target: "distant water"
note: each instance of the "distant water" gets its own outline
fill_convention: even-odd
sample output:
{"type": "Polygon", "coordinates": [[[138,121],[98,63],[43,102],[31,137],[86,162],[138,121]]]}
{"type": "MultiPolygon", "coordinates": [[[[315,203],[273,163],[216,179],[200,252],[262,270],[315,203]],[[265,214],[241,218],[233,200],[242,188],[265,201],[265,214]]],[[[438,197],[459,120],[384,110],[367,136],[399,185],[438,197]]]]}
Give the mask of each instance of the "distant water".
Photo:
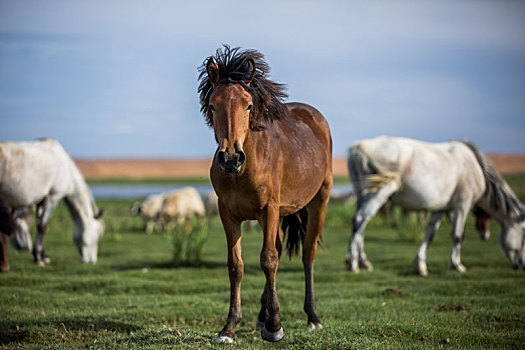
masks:
{"type": "MultiPolygon", "coordinates": [[[[94,185],[90,185],[93,194],[96,199],[134,199],[143,198],[153,194],[158,194],[168,192],[188,186],[186,185],[152,184],[125,185],[111,184],[105,185],[101,184],[94,185]]],[[[335,185],[332,190],[332,195],[342,195],[353,192],[353,187],[350,185],[335,185]]],[[[209,185],[193,185],[202,196],[205,196],[214,189],[209,185]]]]}

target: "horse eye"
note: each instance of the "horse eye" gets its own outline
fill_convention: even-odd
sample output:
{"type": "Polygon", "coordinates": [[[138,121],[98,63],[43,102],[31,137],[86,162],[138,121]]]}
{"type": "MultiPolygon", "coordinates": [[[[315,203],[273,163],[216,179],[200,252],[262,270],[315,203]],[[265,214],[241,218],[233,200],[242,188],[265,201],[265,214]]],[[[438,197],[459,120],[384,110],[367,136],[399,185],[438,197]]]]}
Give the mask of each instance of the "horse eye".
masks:
{"type": "Polygon", "coordinates": [[[212,114],[215,110],[215,108],[211,105],[209,105],[209,109],[211,113],[212,111],[212,114]]]}
{"type": "Polygon", "coordinates": [[[251,103],[247,108],[246,110],[249,111],[251,111],[253,106],[251,103]]]}

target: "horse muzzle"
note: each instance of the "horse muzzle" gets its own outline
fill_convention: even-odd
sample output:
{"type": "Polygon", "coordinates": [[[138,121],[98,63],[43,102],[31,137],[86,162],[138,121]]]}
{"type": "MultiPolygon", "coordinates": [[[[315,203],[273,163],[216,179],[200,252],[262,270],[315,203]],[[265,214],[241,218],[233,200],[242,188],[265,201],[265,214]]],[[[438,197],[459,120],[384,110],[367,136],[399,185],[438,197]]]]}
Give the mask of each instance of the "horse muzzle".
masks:
{"type": "Polygon", "coordinates": [[[217,156],[217,160],[219,165],[224,173],[237,173],[241,170],[241,166],[246,162],[246,156],[242,149],[237,151],[234,153],[230,153],[222,150],[218,152],[217,156]]]}

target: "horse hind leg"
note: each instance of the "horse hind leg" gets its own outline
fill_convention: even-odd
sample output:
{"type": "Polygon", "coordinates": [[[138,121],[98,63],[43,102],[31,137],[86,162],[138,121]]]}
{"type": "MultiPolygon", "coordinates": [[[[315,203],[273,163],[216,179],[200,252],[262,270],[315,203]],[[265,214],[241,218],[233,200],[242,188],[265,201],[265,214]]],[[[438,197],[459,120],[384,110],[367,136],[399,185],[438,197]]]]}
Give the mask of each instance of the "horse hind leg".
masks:
{"type": "Polygon", "coordinates": [[[330,177],[325,181],[317,194],[307,207],[308,211],[308,220],[306,233],[303,244],[303,261],[305,277],[305,293],[304,310],[308,318],[308,330],[311,331],[322,328],[321,322],[317,314],[314,290],[314,264],[317,254],[317,249],[318,241],[321,235],[325,220],[326,211],[332,186],[332,178],[330,177]]]}
{"type": "Polygon", "coordinates": [[[356,213],[353,220],[353,227],[352,234],[345,262],[349,271],[358,272],[360,267],[365,268],[369,270],[373,269],[372,265],[367,258],[364,249],[364,231],[367,224],[377,212],[398,189],[397,181],[391,181],[377,191],[372,193],[367,194],[358,200],[358,204],[356,209],[356,213]]]}

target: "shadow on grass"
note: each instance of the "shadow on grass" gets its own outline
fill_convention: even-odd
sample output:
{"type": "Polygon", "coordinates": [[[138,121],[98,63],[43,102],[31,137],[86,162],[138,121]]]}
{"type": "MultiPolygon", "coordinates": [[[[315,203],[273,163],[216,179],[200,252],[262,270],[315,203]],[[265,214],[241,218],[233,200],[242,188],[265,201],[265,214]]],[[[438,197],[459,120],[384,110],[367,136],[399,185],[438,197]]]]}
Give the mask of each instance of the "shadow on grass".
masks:
{"type": "Polygon", "coordinates": [[[170,261],[156,262],[138,261],[124,265],[113,265],[109,268],[121,271],[136,270],[145,268],[152,269],[175,269],[180,268],[211,269],[222,269],[227,267],[227,262],[209,261],[203,261],[195,263],[184,263],[184,262],[176,264],[173,261],[169,260],[170,261]]]}
{"type": "Polygon", "coordinates": [[[106,319],[102,317],[94,318],[80,316],[61,319],[51,318],[53,319],[38,320],[0,321],[0,344],[4,345],[15,342],[21,342],[35,333],[40,333],[39,328],[55,328],[65,333],[74,332],[80,332],[84,333],[93,332],[115,332],[128,333],[141,329],[141,327],[134,325],[106,319]]]}
{"type": "MultiPolygon", "coordinates": [[[[144,268],[153,269],[165,269],[174,270],[182,268],[187,269],[209,269],[213,270],[218,269],[227,269],[227,262],[213,261],[203,261],[196,263],[184,263],[184,262],[176,264],[170,260],[169,261],[157,262],[138,261],[124,265],[113,265],[109,268],[121,271],[140,270],[144,268]]],[[[298,266],[293,266],[280,264],[278,269],[279,273],[292,273],[303,272],[303,268],[302,264],[298,266]]],[[[244,273],[250,275],[258,274],[262,273],[261,265],[257,264],[245,263],[244,268],[244,273]]],[[[289,258],[283,256],[281,260],[289,258]]],[[[301,259],[296,257],[295,257],[295,259],[301,259]]]]}

